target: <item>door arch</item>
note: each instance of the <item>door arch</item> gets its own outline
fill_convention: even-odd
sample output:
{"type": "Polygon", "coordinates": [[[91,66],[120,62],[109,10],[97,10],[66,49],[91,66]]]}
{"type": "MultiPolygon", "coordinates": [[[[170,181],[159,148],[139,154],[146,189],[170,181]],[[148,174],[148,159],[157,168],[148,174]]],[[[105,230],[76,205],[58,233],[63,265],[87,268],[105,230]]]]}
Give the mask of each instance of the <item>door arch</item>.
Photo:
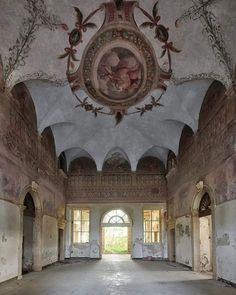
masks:
{"type": "Polygon", "coordinates": [[[124,210],[120,209],[114,209],[105,213],[102,218],[101,222],[102,244],[102,254],[114,254],[112,253],[121,254],[130,254],[131,252],[132,239],[131,237],[132,231],[131,233],[131,228],[132,223],[130,218],[124,210]]]}
{"type": "Polygon", "coordinates": [[[215,204],[212,191],[207,186],[203,186],[199,192],[196,195],[193,202],[192,209],[192,232],[193,254],[193,270],[198,271],[212,272],[214,277],[216,273],[215,248],[215,227],[214,229],[215,211],[214,213],[215,204]]]}
{"type": "Polygon", "coordinates": [[[42,271],[42,207],[40,199],[38,195],[38,186],[36,182],[32,182],[32,184],[25,187],[21,193],[19,202],[20,214],[20,239],[18,259],[18,279],[22,279],[23,268],[25,267],[23,263],[24,263],[23,258],[24,250],[24,241],[23,237],[25,233],[24,230],[24,222],[26,216],[31,215],[32,220],[31,234],[32,232],[32,265],[31,270],[29,266],[29,271],[42,271]]]}
{"type": "Polygon", "coordinates": [[[22,273],[27,273],[32,271],[33,269],[33,239],[34,233],[35,213],[35,207],[33,199],[29,192],[27,193],[24,200],[23,222],[23,231],[22,252],[22,273]]]}

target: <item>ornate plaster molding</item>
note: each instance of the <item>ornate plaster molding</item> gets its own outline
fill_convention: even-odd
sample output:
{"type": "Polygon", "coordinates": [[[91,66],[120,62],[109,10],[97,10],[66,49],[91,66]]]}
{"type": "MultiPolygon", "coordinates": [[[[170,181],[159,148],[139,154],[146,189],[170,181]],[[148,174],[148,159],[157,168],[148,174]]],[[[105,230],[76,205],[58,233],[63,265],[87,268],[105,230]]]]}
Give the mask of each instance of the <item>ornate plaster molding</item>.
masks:
{"type": "Polygon", "coordinates": [[[201,193],[203,191],[204,187],[204,182],[203,181],[199,181],[196,185],[196,189],[197,193],[201,193]]]}
{"type": "MultiPolygon", "coordinates": [[[[74,27],[69,34],[69,46],[65,48],[65,52],[58,57],[62,59],[67,58],[67,68],[66,73],[73,92],[79,103],[77,107],[83,108],[86,112],[92,112],[96,118],[98,114],[109,115],[114,115],[116,119],[117,124],[122,120],[125,115],[138,114],[142,115],[147,112],[161,106],[160,100],[167,87],[165,81],[169,80],[172,74],[171,59],[172,52],[176,53],[180,52],[169,39],[169,35],[168,28],[161,24],[158,9],[158,0],[155,4],[151,14],[139,6],[138,2],[134,1],[118,1],[114,0],[103,4],[84,18],[83,14],[78,7],[74,7],[77,17],[77,21],[74,27]],[[97,24],[90,22],[90,19],[101,10],[105,10],[105,19],[101,28],[97,31],[88,44],[84,52],[79,66],[75,69],[78,62],[76,55],[79,46],[87,29],[95,29],[97,24]],[[162,51],[161,58],[166,57],[168,62],[167,70],[161,69],[158,64],[155,52],[151,43],[141,31],[140,28],[147,28],[154,29],[155,33],[155,37],[161,44],[162,51]],[[127,111],[130,107],[134,106],[144,100],[154,89],[160,89],[162,93],[158,98],[151,97],[151,101],[140,107],[136,107],[134,111],[127,111]],[[147,19],[138,29],[134,16],[134,8],[138,8],[147,19]],[[75,92],[80,89],[84,90],[89,96],[82,100],[75,92]],[[96,107],[88,101],[88,97],[103,106],[96,107]],[[108,107],[109,111],[104,110],[104,107],[108,107]]],[[[69,30],[68,26],[64,23],[63,28],[67,31],[69,30]]]]}

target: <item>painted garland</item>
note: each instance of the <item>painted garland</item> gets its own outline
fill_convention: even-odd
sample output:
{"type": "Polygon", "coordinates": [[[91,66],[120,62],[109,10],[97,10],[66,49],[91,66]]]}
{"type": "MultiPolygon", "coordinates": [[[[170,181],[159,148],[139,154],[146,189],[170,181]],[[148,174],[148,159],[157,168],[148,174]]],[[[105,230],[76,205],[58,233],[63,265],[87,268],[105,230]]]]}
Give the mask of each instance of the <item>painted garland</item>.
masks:
{"type": "MultiPolygon", "coordinates": [[[[69,27],[65,24],[62,25],[63,29],[68,32],[69,38],[68,37],[69,45],[65,48],[65,52],[58,57],[61,59],[67,58],[67,76],[73,92],[79,103],[76,107],[83,108],[85,111],[93,113],[96,118],[98,114],[111,115],[115,116],[117,125],[122,120],[125,115],[140,114],[141,116],[145,113],[163,105],[159,103],[166,88],[164,81],[170,79],[172,73],[171,60],[172,53],[178,53],[181,51],[174,47],[173,43],[169,41],[169,29],[160,23],[161,18],[158,13],[158,0],[154,5],[151,14],[137,4],[137,2],[131,1],[114,0],[114,3],[104,4],[85,17],[78,7],[74,7],[76,14],[76,20],[75,27],[69,32],[69,27]],[[133,14],[133,7],[139,9],[147,19],[139,28],[149,28],[155,30],[155,37],[162,45],[162,53],[160,59],[167,56],[168,64],[168,70],[164,71],[160,68],[159,79],[153,89],[153,81],[148,74],[142,79],[148,81],[142,87],[139,94],[139,89],[142,72],[136,65],[136,77],[133,71],[130,75],[130,85],[137,90],[137,100],[130,98],[122,100],[117,96],[118,104],[115,100],[109,99],[109,93],[104,85],[105,92],[97,91],[96,83],[91,75],[91,67],[94,58],[99,52],[99,44],[101,44],[105,38],[109,42],[109,37],[113,38],[112,42],[116,39],[124,42],[125,35],[135,35],[142,34],[138,29],[134,21],[133,14]],[[90,20],[95,14],[104,9],[104,6],[107,14],[104,23],[108,26],[108,30],[103,30],[103,26],[98,32],[101,32],[88,49],[88,52],[84,59],[84,67],[76,69],[76,65],[78,61],[76,55],[80,44],[83,40],[84,35],[88,29],[94,29],[98,26],[90,20]],[[128,112],[127,109],[141,101],[151,90],[157,88],[161,89],[162,93],[159,98],[151,97],[150,102],[140,107],[135,107],[135,111],[128,112]],[[87,91],[91,97],[99,103],[109,107],[110,111],[104,110],[104,107],[96,107],[88,101],[88,97],[81,100],[75,92],[81,85],[85,86],[87,91]],[[133,25],[134,30],[128,29],[130,24],[131,29],[133,25]],[[111,10],[114,5],[115,13],[111,10]],[[118,17],[118,22],[114,18],[118,17]],[[117,23],[119,28],[116,28],[117,23]],[[129,14],[132,14],[130,18],[129,14]]],[[[120,81],[117,82],[117,73],[124,73],[124,68],[118,67],[116,63],[114,66],[101,73],[109,80],[110,85],[116,83],[114,93],[119,90],[121,94],[124,86],[120,86],[120,81]],[[116,67],[116,76],[112,71],[116,67]]],[[[158,66],[157,61],[150,59],[151,53],[147,59],[144,58],[144,63],[151,75],[157,71],[151,67],[158,66]]],[[[144,55],[147,54],[148,48],[147,44],[142,44],[143,41],[136,36],[132,36],[137,42],[138,51],[143,51],[144,55]]],[[[122,56],[118,49],[111,48],[111,54],[122,56]]],[[[134,56],[129,59],[134,61],[134,56]]],[[[120,58],[121,62],[118,64],[122,64],[122,58],[120,58]]]]}

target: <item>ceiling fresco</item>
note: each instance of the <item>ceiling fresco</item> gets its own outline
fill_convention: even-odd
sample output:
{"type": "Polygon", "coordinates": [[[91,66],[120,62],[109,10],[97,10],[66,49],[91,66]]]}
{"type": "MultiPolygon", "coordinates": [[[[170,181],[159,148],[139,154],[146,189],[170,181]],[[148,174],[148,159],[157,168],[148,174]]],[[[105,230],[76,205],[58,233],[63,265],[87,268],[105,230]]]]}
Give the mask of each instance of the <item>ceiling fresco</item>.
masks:
{"type": "Polygon", "coordinates": [[[214,80],[219,80],[230,92],[234,86],[234,74],[236,55],[235,43],[236,11],[236,1],[228,0],[152,0],[148,1],[78,0],[0,0],[0,85],[3,91],[10,91],[18,82],[24,82],[32,98],[36,110],[38,132],[42,133],[45,128],[50,127],[54,137],[57,156],[64,151],[67,158],[67,164],[79,157],[88,157],[94,160],[100,172],[107,155],[119,147],[126,156],[132,170],[136,170],[139,159],[145,157],[157,157],[165,164],[170,150],[178,156],[180,136],[185,125],[189,126],[195,133],[198,128],[199,114],[206,92],[214,80]]]}
{"type": "MultiPolygon", "coordinates": [[[[66,71],[72,90],[79,102],[77,106],[83,108],[88,112],[92,111],[96,118],[98,114],[109,115],[115,115],[117,125],[124,116],[138,113],[141,115],[155,107],[163,106],[159,103],[162,93],[157,100],[152,96],[149,104],[145,104],[142,108],[136,106],[136,110],[132,112],[128,112],[128,108],[144,100],[151,91],[155,89],[160,89],[165,92],[167,86],[164,82],[170,79],[172,73],[171,64],[171,52],[179,53],[180,51],[169,40],[169,29],[160,23],[161,18],[158,13],[158,1],[154,4],[151,14],[144,9],[135,1],[113,1],[101,4],[100,7],[93,11],[85,18],[82,12],[78,7],[74,7],[76,14],[76,18],[75,27],[68,34],[69,46],[64,48],[65,52],[58,58],[62,59],[67,58],[67,67],[66,71]],[[95,34],[89,42],[84,51],[78,68],[75,72],[75,66],[78,61],[76,55],[88,29],[94,29],[98,26],[90,20],[101,10],[105,10],[105,18],[102,26],[95,34]],[[140,30],[140,28],[147,28],[154,29],[155,33],[155,37],[161,44],[162,51],[161,58],[167,55],[168,65],[167,70],[160,68],[157,61],[156,55],[151,43],[140,30]],[[88,97],[82,100],[76,94],[76,90],[85,90],[90,98],[102,105],[106,106],[111,110],[107,113],[102,107],[97,108],[87,101],[88,97]],[[135,21],[134,12],[135,8],[140,10],[147,19],[138,27],[135,21]]],[[[66,23],[61,26],[67,31],[70,29],[66,23]]]]}

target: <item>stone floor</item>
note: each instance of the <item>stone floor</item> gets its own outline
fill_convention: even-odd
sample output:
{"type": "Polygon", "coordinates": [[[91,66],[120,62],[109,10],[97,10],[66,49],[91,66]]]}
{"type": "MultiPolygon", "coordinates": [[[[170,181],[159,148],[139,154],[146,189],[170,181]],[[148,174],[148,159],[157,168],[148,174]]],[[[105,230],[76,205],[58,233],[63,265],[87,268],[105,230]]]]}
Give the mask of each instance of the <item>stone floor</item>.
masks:
{"type": "Polygon", "coordinates": [[[133,295],[160,295],[223,295],[236,295],[236,289],[219,282],[212,280],[207,275],[195,273],[183,267],[173,263],[154,261],[131,260],[128,255],[104,255],[103,259],[94,261],[88,260],[75,260],[65,263],[58,263],[46,268],[42,273],[32,273],[25,275],[21,281],[13,280],[0,285],[0,294],[3,295],[92,295],[122,295],[126,294],[133,295]]]}

